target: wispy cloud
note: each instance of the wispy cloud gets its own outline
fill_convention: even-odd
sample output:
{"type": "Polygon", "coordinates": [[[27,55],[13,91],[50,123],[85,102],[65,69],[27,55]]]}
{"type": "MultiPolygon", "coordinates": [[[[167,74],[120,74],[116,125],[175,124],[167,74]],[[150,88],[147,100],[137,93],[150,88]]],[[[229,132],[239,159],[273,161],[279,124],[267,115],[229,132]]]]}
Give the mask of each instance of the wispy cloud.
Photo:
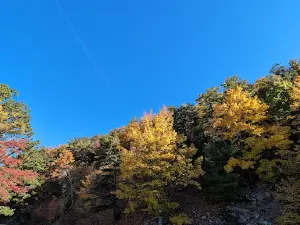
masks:
{"type": "Polygon", "coordinates": [[[59,0],[55,0],[55,3],[58,10],[62,18],[65,22],[68,28],[72,33],[77,41],[81,47],[84,53],[88,59],[93,65],[97,73],[97,75],[99,75],[108,87],[111,87],[111,85],[109,81],[99,67],[96,61],[91,53],[87,47],[85,43],[79,34],[71,21],[68,17],[65,12],[61,6],[59,2],[59,0]]]}

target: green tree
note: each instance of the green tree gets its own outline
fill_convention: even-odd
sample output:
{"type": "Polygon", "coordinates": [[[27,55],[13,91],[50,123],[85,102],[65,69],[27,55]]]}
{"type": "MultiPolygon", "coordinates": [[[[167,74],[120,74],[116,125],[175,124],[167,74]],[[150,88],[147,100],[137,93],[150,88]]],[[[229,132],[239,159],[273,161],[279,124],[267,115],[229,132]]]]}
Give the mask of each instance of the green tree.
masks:
{"type": "Polygon", "coordinates": [[[206,92],[200,95],[199,96],[196,101],[197,101],[197,105],[200,118],[207,119],[211,117],[213,110],[213,108],[214,104],[221,103],[223,100],[223,92],[220,91],[221,87],[214,87],[206,90],[206,92]]]}
{"type": "Polygon", "coordinates": [[[78,162],[79,161],[81,166],[89,167],[90,172],[82,182],[83,185],[81,189],[81,193],[84,194],[88,192],[91,194],[94,192],[98,185],[103,186],[110,186],[114,191],[116,183],[116,177],[119,171],[120,157],[120,152],[118,148],[120,142],[119,137],[118,130],[113,130],[107,135],[95,136],[90,139],[83,139],[88,141],[84,145],[82,141],[77,141],[81,139],[79,139],[75,142],[73,141],[69,143],[69,148],[72,152],[76,152],[77,158],[74,159],[78,162]],[[86,155],[85,151],[89,152],[92,159],[91,158],[84,162],[81,158],[78,158],[78,153],[86,155]],[[101,181],[103,185],[97,183],[101,181]],[[84,164],[86,163],[91,163],[88,165],[84,164]],[[82,149],[82,152],[79,150],[82,149]],[[89,145],[89,147],[86,146],[89,145]]]}
{"type": "Polygon", "coordinates": [[[71,141],[67,145],[67,149],[73,153],[75,160],[75,166],[74,171],[71,171],[72,180],[73,180],[75,184],[74,186],[80,200],[84,202],[85,208],[88,211],[93,210],[93,199],[101,199],[109,207],[115,207],[117,203],[116,197],[113,193],[116,189],[116,178],[119,172],[120,156],[120,152],[118,147],[120,143],[119,136],[119,131],[117,128],[106,135],[98,135],[91,138],[77,138],[71,141]],[[80,176],[78,176],[78,172],[75,171],[80,171],[80,176]]]}
{"type": "Polygon", "coordinates": [[[221,142],[210,142],[206,144],[204,151],[205,160],[203,163],[203,167],[205,171],[203,178],[203,185],[205,197],[210,200],[219,202],[226,201],[242,199],[244,195],[245,190],[249,187],[246,179],[238,173],[233,172],[228,174],[224,169],[229,159],[235,155],[238,150],[238,146],[231,144],[227,142],[219,141],[221,142]]]}
{"type": "Polygon", "coordinates": [[[187,137],[187,144],[194,144],[198,150],[203,149],[205,140],[204,131],[201,126],[202,124],[199,115],[197,107],[191,104],[184,104],[177,108],[173,107],[168,108],[173,112],[174,122],[174,127],[175,131],[179,134],[181,134],[187,137]]]}
{"type": "Polygon", "coordinates": [[[286,80],[290,81],[292,82],[296,77],[300,75],[300,61],[296,60],[290,60],[288,66],[284,66],[279,63],[277,63],[271,68],[270,73],[271,74],[277,75],[280,76],[286,80]]]}
{"type": "Polygon", "coordinates": [[[233,89],[237,87],[241,87],[245,89],[248,89],[249,87],[249,85],[247,81],[240,78],[241,77],[235,76],[231,76],[233,77],[226,78],[224,82],[221,86],[222,87],[223,87],[225,91],[229,91],[227,90],[233,89]]]}
{"type": "MultiPolygon", "coordinates": [[[[211,118],[213,114],[213,108],[215,104],[219,104],[223,102],[224,98],[224,93],[220,91],[221,87],[214,87],[206,90],[206,92],[200,95],[199,96],[196,101],[197,101],[197,105],[196,106],[198,114],[199,121],[199,125],[198,126],[199,132],[198,136],[201,137],[200,142],[208,142],[207,137],[206,131],[209,127],[210,125],[209,123],[211,118]]],[[[204,144],[202,144],[201,148],[204,148],[204,144]]],[[[204,156],[204,162],[205,160],[205,154],[204,156]]]]}
{"type": "Polygon", "coordinates": [[[31,170],[36,172],[41,175],[45,174],[49,168],[50,159],[48,154],[45,148],[39,146],[39,142],[35,141],[31,141],[29,142],[28,142],[26,147],[24,151],[21,156],[22,158],[22,163],[20,164],[20,168],[22,169],[31,170]]]}
{"type": "Polygon", "coordinates": [[[291,100],[290,99],[290,91],[292,87],[292,82],[279,75],[271,75],[266,77],[258,79],[255,83],[253,87],[252,93],[260,99],[269,106],[268,114],[268,118],[272,121],[277,122],[284,123],[291,112],[290,107],[291,100]]]}
{"type": "Polygon", "coordinates": [[[67,144],[67,148],[72,152],[74,157],[77,164],[87,164],[89,165],[96,162],[102,164],[100,163],[109,162],[117,164],[119,163],[119,152],[117,147],[119,144],[119,137],[118,130],[113,130],[107,135],[103,135],[95,136],[91,138],[77,138],[71,141],[67,144]]]}

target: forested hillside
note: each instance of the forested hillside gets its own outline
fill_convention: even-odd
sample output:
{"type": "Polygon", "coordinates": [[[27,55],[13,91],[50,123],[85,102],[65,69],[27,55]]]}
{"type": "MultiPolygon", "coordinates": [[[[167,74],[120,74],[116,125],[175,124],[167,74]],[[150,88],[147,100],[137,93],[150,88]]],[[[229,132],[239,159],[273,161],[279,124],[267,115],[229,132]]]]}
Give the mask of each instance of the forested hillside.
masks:
{"type": "Polygon", "coordinates": [[[134,118],[126,126],[115,129],[105,135],[75,138],[64,145],[53,148],[44,147],[38,140],[33,140],[29,108],[23,103],[16,100],[17,92],[5,84],[0,84],[0,211],[2,223],[13,224],[97,224],[106,225],[173,224],[177,225],[190,224],[230,224],[265,225],[269,224],[288,225],[300,225],[300,62],[292,59],[288,66],[275,65],[267,76],[261,78],[252,84],[236,76],[227,78],[220,86],[210,88],[196,98],[196,104],[184,104],[179,107],[165,106],[156,114],[150,112],[138,119],[134,118]]]}

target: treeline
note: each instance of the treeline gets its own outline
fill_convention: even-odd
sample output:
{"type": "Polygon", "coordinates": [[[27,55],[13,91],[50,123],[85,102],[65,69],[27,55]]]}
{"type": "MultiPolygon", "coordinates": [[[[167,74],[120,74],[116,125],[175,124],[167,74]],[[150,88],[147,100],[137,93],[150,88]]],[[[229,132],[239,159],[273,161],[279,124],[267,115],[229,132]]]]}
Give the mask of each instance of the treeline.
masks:
{"type": "Polygon", "coordinates": [[[66,211],[73,211],[78,216],[93,211],[93,200],[101,195],[103,205],[118,208],[125,213],[146,212],[158,218],[159,225],[165,220],[178,225],[191,223],[191,218],[179,211],[179,204],[173,194],[191,186],[197,187],[210,202],[238,200],[242,198],[245,190],[259,181],[266,182],[273,186],[284,208],[284,214],[276,219],[280,225],[300,224],[300,62],[292,59],[287,67],[275,64],[268,76],[259,79],[252,85],[236,76],[228,78],[220,86],[211,88],[197,98],[196,105],[188,104],[177,107],[163,107],[158,114],[147,113],[140,119],[133,119],[127,126],[115,129],[108,134],[89,138],[77,138],[66,144],[53,149],[45,148],[32,140],[29,111],[26,104],[16,101],[17,92],[6,85],[0,84],[0,214],[11,216],[15,213],[23,213],[23,220],[33,221],[40,216],[46,219],[45,224],[55,221],[66,211]],[[37,203],[45,202],[45,195],[52,196],[45,209],[37,203]],[[28,218],[24,219],[24,212],[28,218]]]}

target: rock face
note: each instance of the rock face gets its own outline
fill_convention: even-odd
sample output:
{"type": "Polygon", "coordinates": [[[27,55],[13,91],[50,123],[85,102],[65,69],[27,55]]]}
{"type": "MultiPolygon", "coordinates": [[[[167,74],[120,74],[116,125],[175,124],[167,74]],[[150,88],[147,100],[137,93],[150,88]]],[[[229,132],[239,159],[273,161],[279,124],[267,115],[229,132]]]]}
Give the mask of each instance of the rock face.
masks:
{"type": "MultiPolygon", "coordinates": [[[[224,202],[222,203],[212,204],[206,201],[203,197],[203,193],[199,193],[192,189],[188,189],[175,196],[180,203],[180,207],[179,211],[185,213],[193,220],[192,225],[276,225],[275,221],[277,216],[281,215],[282,211],[281,205],[275,200],[273,191],[272,191],[271,187],[266,184],[258,183],[255,187],[250,190],[243,200],[232,202],[227,204],[224,202]]],[[[157,223],[155,218],[149,218],[144,220],[144,223],[136,223],[138,224],[149,225],[147,224],[156,225],[157,223]]],[[[121,223],[118,225],[136,224],[131,221],[131,223],[121,223]]],[[[170,225],[172,224],[165,223],[165,225],[170,225]]]]}
{"type": "Polygon", "coordinates": [[[193,225],[275,225],[276,218],[281,215],[282,211],[281,204],[274,198],[274,193],[269,185],[262,183],[258,183],[255,187],[250,190],[243,200],[232,202],[227,204],[223,203],[211,205],[206,201],[201,199],[201,195],[198,197],[196,193],[192,194],[190,190],[185,200],[180,203],[185,206],[181,208],[189,217],[193,219],[193,225]],[[194,200],[187,198],[192,195],[194,200]]]}
{"type": "Polygon", "coordinates": [[[245,201],[233,203],[227,206],[225,214],[226,214],[227,221],[233,221],[237,224],[244,225],[271,225],[276,224],[275,219],[282,213],[282,209],[280,204],[275,200],[274,195],[272,191],[268,185],[260,183],[250,193],[246,198],[245,201]]]}

